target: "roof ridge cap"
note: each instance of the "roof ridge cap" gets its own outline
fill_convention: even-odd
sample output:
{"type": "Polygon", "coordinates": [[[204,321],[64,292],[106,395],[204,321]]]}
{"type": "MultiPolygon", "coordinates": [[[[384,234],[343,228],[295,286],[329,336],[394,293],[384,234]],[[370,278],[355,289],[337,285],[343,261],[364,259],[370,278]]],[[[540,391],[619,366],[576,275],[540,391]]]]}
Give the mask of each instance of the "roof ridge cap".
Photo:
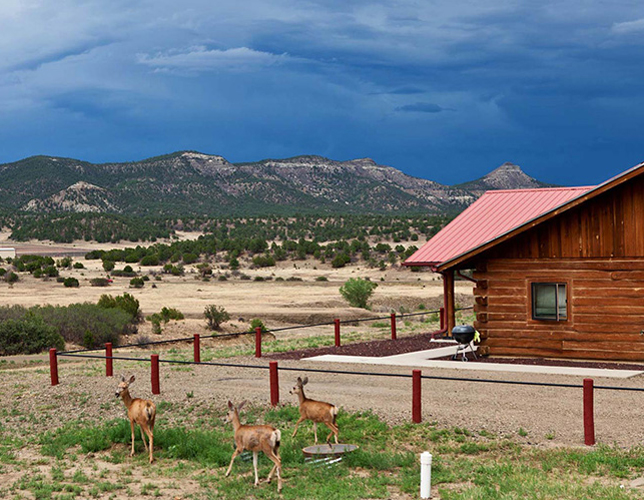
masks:
{"type": "Polygon", "coordinates": [[[509,193],[530,192],[559,191],[584,190],[589,190],[595,188],[599,186],[568,186],[566,187],[554,187],[532,188],[507,189],[495,190],[488,190],[483,194],[498,194],[509,193]]]}

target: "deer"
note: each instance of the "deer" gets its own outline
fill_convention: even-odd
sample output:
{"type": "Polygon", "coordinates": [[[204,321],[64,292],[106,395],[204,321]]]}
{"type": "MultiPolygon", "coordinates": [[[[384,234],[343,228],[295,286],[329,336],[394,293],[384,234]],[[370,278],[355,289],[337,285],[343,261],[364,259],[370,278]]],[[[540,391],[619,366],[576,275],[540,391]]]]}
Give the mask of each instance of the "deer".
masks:
{"type": "Polygon", "coordinates": [[[317,423],[324,423],[331,431],[327,437],[326,441],[331,447],[330,440],[333,434],[335,438],[335,444],[338,444],[338,439],[339,429],[336,423],[336,419],[338,411],[337,407],[328,403],[309,399],[305,396],[303,387],[308,383],[308,377],[302,378],[298,377],[295,385],[289,393],[298,395],[300,417],[296,423],[292,437],[296,436],[299,424],[305,420],[311,420],[313,424],[315,443],[318,444],[317,431],[317,423]]]}
{"type": "Polygon", "coordinates": [[[234,460],[241,453],[245,450],[253,451],[253,463],[255,478],[255,487],[259,484],[258,472],[257,468],[258,454],[261,450],[275,464],[268,475],[267,482],[271,482],[274,474],[276,473],[278,482],[278,494],[282,490],[281,467],[281,459],[279,455],[279,450],[281,438],[281,431],[269,425],[247,425],[241,424],[239,417],[239,412],[246,403],[246,401],[242,401],[236,408],[231,401],[228,401],[228,412],[225,420],[232,423],[234,431],[235,448],[227,471],[225,475],[227,478],[230,475],[234,460]]]}
{"type": "Polygon", "coordinates": [[[154,462],[153,453],[153,432],[156,414],[156,406],[152,401],[139,398],[132,398],[129,392],[129,386],[136,380],[133,374],[127,382],[125,377],[121,375],[121,381],[116,390],[116,397],[121,397],[127,409],[127,414],[130,421],[132,442],[132,446],[130,456],[134,456],[135,423],[139,425],[141,431],[141,435],[146,451],[149,451],[149,463],[154,462]],[[144,436],[147,435],[149,440],[149,449],[144,436]]]}

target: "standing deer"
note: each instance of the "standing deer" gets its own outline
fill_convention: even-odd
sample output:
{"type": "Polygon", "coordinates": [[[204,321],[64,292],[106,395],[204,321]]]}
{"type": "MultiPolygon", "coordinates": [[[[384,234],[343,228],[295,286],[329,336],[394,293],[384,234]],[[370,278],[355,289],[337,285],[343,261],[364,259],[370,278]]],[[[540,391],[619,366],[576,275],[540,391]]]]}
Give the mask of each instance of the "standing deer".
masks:
{"type": "Polygon", "coordinates": [[[281,467],[281,459],[279,455],[279,449],[281,438],[281,432],[270,425],[244,425],[240,423],[239,411],[247,403],[244,401],[235,407],[231,401],[227,401],[229,410],[226,419],[227,422],[232,422],[234,433],[234,439],[236,448],[232,456],[231,461],[225,476],[229,476],[235,459],[239,454],[245,450],[253,451],[253,462],[255,477],[255,487],[259,484],[257,465],[258,454],[261,450],[274,464],[267,478],[267,482],[270,483],[275,472],[278,480],[278,494],[282,490],[281,467]]]}
{"type": "Polygon", "coordinates": [[[289,393],[298,395],[300,417],[296,424],[292,437],[296,436],[299,424],[306,419],[313,421],[315,444],[318,442],[317,435],[317,423],[324,423],[331,431],[327,437],[326,442],[330,445],[330,436],[334,435],[336,444],[338,444],[338,439],[339,429],[336,423],[336,419],[338,411],[337,407],[329,403],[312,400],[307,398],[304,393],[303,386],[308,383],[308,376],[303,379],[298,377],[295,385],[289,393]]]}
{"type": "Polygon", "coordinates": [[[129,385],[135,381],[135,377],[133,374],[127,382],[123,376],[116,390],[116,397],[121,397],[127,409],[127,414],[130,421],[132,441],[132,447],[130,456],[134,456],[134,435],[135,423],[140,425],[141,435],[146,451],[148,451],[148,445],[145,439],[144,432],[149,437],[149,462],[153,463],[153,434],[156,412],[156,406],[152,401],[139,398],[132,398],[129,392],[129,385]]]}

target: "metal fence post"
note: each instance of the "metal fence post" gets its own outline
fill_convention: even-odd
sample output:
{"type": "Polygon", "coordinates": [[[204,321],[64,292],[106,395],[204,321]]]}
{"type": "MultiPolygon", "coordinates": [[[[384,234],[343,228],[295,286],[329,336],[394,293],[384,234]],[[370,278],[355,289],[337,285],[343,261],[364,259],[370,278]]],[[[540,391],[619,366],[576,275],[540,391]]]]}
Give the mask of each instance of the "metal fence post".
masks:
{"type": "Polygon", "coordinates": [[[106,377],[112,377],[113,375],[113,362],[112,355],[113,357],[112,347],[112,343],[108,341],[105,345],[106,355],[106,377]]]}
{"type": "Polygon", "coordinates": [[[396,320],[396,313],[392,311],[391,316],[391,337],[392,341],[397,339],[396,320]]]}
{"type": "Polygon", "coordinates": [[[194,334],[194,340],[193,344],[194,350],[194,362],[196,363],[200,363],[200,335],[198,334],[194,334]]]}
{"type": "Polygon", "coordinates": [[[51,348],[49,352],[50,365],[51,385],[53,386],[58,385],[59,381],[58,376],[57,353],[57,351],[55,348],[51,348]]]}
{"type": "Polygon", "coordinates": [[[584,430],[584,440],[586,445],[591,446],[595,444],[594,415],[594,394],[593,396],[594,384],[593,379],[583,379],[583,408],[584,430]]]}
{"type": "Polygon", "coordinates": [[[255,332],[255,357],[259,359],[262,355],[261,349],[262,337],[262,328],[260,327],[256,327],[255,332]]]}
{"type": "Polygon", "coordinates": [[[335,345],[336,347],[340,347],[341,345],[340,330],[340,319],[334,319],[335,339],[335,345]]]}
{"type": "Polygon", "coordinates": [[[151,378],[152,394],[160,394],[159,366],[159,354],[151,354],[151,378]]]}
{"type": "Polygon", "coordinates": [[[272,406],[277,406],[279,403],[279,390],[278,367],[278,361],[271,361],[269,364],[270,391],[270,398],[272,406]]]}
{"type": "Polygon", "coordinates": [[[412,371],[412,421],[415,423],[419,423],[422,421],[421,412],[421,370],[416,369],[412,371]]]}

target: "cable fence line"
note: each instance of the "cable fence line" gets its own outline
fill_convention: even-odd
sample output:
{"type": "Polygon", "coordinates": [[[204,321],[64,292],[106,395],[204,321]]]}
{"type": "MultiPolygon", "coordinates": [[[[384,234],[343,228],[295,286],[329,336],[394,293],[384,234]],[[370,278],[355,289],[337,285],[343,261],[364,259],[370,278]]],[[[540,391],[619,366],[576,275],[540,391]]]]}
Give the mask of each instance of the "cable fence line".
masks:
{"type": "MultiPolygon", "coordinates": [[[[501,379],[490,379],[425,375],[421,374],[421,379],[461,382],[532,386],[564,388],[583,388],[583,384],[575,384],[527,381],[521,381],[501,379]]],[[[348,375],[400,378],[413,378],[410,374],[380,372],[370,372],[316,368],[292,367],[280,367],[280,371],[288,371],[348,375]]],[[[270,370],[270,365],[258,365],[238,363],[209,362],[198,362],[181,360],[163,359],[159,358],[160,363],[188,365],[199,365],[270,370]]],[[[57,356],[112,360],[143,362],[149,363],[151,359],[116,356],[104,356],[59,352],[57,356]]],[[[595,389],[603,390],[644,392],[644,388],[636,387],[603,386],[595,385],[595,389]]]]}
{"type": "MultiPolygon", "coordinates": [[[[364,322],[372,321],[391,320],[392,324],[392,340],[395,340],[395,322],[402,319],[409,317],[438,314],[442,322],[443,307],[441,309],[416,313],[392,313],[388,316],[382,316],[341,321],[338,319],[328,322],[324,322],[307,325],[299,325],[287,327],[270,329],[266,329],[261,333],[274,333],[293,330],[303,330],[316,327],[325,326],[336,326],[336,331],[340,323],[347,325],[364,322]]],[[[114,349],[136,347],[143,347],[194,341],[194,336],[172,339],[135,343],[130,343],[121,345],[113,346],[114,349]]],[[[247,335],[256,335],[256,331],[244,331],[242,332],[237,332],[206,335],[200,338],[207,339],[214,339],[232,337],[237,337],[247,335]]],[[[105,347],[90,348],[64,351],[59,352],[58,355],[100,351],[105,347]]],[[[454,311],[460,311],[473,309],[473,307],[458,308],[454,311]]],[[[339,340],[335,345],[339,345],[339,340]]]]}

